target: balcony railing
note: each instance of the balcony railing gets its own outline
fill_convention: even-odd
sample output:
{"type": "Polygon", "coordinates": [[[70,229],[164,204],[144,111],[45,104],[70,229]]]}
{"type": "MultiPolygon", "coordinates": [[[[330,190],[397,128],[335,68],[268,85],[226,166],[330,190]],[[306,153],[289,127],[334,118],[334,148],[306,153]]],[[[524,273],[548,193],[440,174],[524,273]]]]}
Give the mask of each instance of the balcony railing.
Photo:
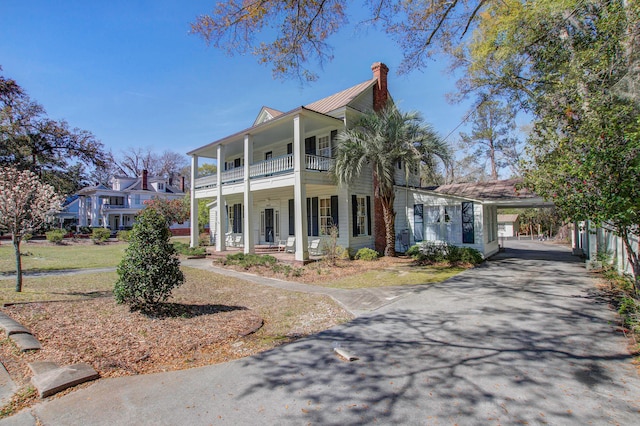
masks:
{"type": "MultiPolygon", "coordinates": [[[[255,163],[250,166],[249,173],[250,178],[255,178],[292,172],[294,169],[293,158],[293,154],[287,155],[255,163]]],[[[313,155],[305,154],[305,167],[307,170],[324,171],[328,171],[333,163],[333,159],[325,157],[321,157],[313,155]]],[[[221,176],[223,184],[231,182],[244,180],[244,168],[241,167],[223,172],[221,176]]],[[[196,190],[215,188],[217,185],[217,175],[212,175],[196,179],[195,186],[196,190]]]]}
{"type": "Polygon", "coordinates": [[[293,162],[293,154],[279,157],[259,162],[250,166],[250,177],[256,177],[265,176],[288,171],[293,170],[294,167],[293,162]]]}

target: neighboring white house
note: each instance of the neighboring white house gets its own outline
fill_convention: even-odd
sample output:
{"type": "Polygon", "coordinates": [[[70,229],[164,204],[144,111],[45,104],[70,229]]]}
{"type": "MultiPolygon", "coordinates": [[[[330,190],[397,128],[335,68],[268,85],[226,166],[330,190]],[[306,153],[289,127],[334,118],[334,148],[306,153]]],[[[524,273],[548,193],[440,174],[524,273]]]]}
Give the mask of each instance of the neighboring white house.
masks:
{"type": "MultiPolygon", "coordinates": [[[[337,186],[329,172],[336,149],[338,132],[353,126],[364,112],[380,109],[390,97],[387,88],[388,67],[381,63],[373,63],[373,78],[330,96],[284,113],[264,106],[250,127],[188,152],[192,158],[191,195],[191,219],[197,218],[197,199],[211,199],[210,227],[218,251],[223,251],[229,242],[242,247],[245,253],[253,252],[256,245],[271,244],[294,239],[296,261],[305,261],[309,256],[309,242],[326,237],[332,224],[339,229],[338,244],[353,250],[365,247],[384,249],[385,233],[382,217],[375,204],[371,168],[364,170],[357,182],[347,186],[337,186]],[[197,177],[199,158],[214,159],[218,164],[216,176],[197,177]]],[[[478,248],[486,257],[497,252],[497,207],[520,203],[525,195],[516,193],[513,181],[484,188],[452,185],[436,188],[419,188],[419,177],[413,173],[406,173],[404,164],[398,163],[396,172],[396,213],[397,250],[403,251],[418,240],[438,240],[478,248]]],[[[192,220],[191,245],[198,245],[197,221],[192,220]]]]}
{"type": "MultiPolygon", "coordinates": [[[[101,184],[84,188],[77,192],[78,199],[73,202],[77,204],[78,226],[111,228],[111,230],[128,229],[132,227],[136,216],[145,206],[144,202],[157,198],[162,198],[170,200],[184,198],[184,180],[181,180],[180,188],[171,185],[167,179],[149,176],[145,169],[140,177],[115,176],[111,180],[111,189],[101,184]]],[[[179,233],[180,229],[186,230],[190,229],[189,221],[182,224],[173,224],[171,228],[173,233],[179,233]]]]}
{"type": "Polygon", "coordinates": [[[498,214],[497,218],[498,224],[498,237],[513,237],[518,235],[520,227],[519,216],[518,214],[498,214]]]}

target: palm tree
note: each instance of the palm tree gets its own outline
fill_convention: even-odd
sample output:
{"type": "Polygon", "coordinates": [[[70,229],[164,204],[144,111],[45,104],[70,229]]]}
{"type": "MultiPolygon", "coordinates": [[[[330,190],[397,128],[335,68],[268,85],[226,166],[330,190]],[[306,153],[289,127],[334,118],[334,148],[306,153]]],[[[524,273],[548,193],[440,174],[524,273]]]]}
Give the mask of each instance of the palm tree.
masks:
{"type": "Polygon", "coordinates": [[[395,166],[400,160],[406,165],[405,170],[417,170],[421,164],[434,165],[433,159],[437,157],[446,163],[450,161],[450,153],[448,148],[440,139],[430,126],[424,124],[420,115],[416,112],[406,113],[400,112],[395,105],[389,103],[381,111],[368,113],[362,116],[356,126],[339,134],[336,156],[332,171],[339,184],[349,184],[359,177],[367,164],[373,168],[374,198],[381,205],[385,227],[385,256],[395,256],[395,217],[394,204],[395,166]]]}

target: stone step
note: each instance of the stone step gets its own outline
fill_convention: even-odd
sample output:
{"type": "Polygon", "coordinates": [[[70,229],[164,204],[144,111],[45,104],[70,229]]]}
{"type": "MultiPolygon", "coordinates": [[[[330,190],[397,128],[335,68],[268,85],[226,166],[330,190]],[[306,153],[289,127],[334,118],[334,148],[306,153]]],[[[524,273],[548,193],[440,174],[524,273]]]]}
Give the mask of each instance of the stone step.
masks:
{"type": "Polygon", "coordinates": [[[11,378],[6,369],[2,363],[0,363],[0,406],[3,406],[9,402],[14,393],[17,389],[16,385],[11,378]]]}
{"type": "Polygon", "coordinates": [[[30,330],[25,327],[8,316],[0,311],[0,328],[4,330],[7,336],[14,334],[19,334],[24,333],[31,334],[30,330]]]}
{"type": "Polygon", "coordinates": [[[39,341],[34,337],[30,334],[12,334],[9,338],[14,342],[21,352],[25,352],[31,350],[37,350],[41,349],[41,345],[39,341]]]}
{"type": "Polygon", "coordinates": [[[46,365],[42,365],[34,367],[30,366],[33,371],[43,370],[44,371],[33,376],[31,382],[38,391],[41,398],[45,398],[73,386],[93,380],[98,379],[100,375],[87,363],[80,363],[69,366],[50,368],[52,363],[46,365]]]}

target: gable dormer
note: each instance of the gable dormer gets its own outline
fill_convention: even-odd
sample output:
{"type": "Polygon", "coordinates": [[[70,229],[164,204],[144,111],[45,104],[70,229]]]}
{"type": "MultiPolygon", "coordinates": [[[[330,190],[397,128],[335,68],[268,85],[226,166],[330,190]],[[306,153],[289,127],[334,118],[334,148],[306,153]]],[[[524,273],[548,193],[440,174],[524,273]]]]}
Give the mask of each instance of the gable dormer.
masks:
{"type": "Polygon", "coordinates": [[[283,112],[267,107],[262,107],[261,110],[253,124],[253,126],[266,122],[274,118],[283,114],[283,112]]]}

